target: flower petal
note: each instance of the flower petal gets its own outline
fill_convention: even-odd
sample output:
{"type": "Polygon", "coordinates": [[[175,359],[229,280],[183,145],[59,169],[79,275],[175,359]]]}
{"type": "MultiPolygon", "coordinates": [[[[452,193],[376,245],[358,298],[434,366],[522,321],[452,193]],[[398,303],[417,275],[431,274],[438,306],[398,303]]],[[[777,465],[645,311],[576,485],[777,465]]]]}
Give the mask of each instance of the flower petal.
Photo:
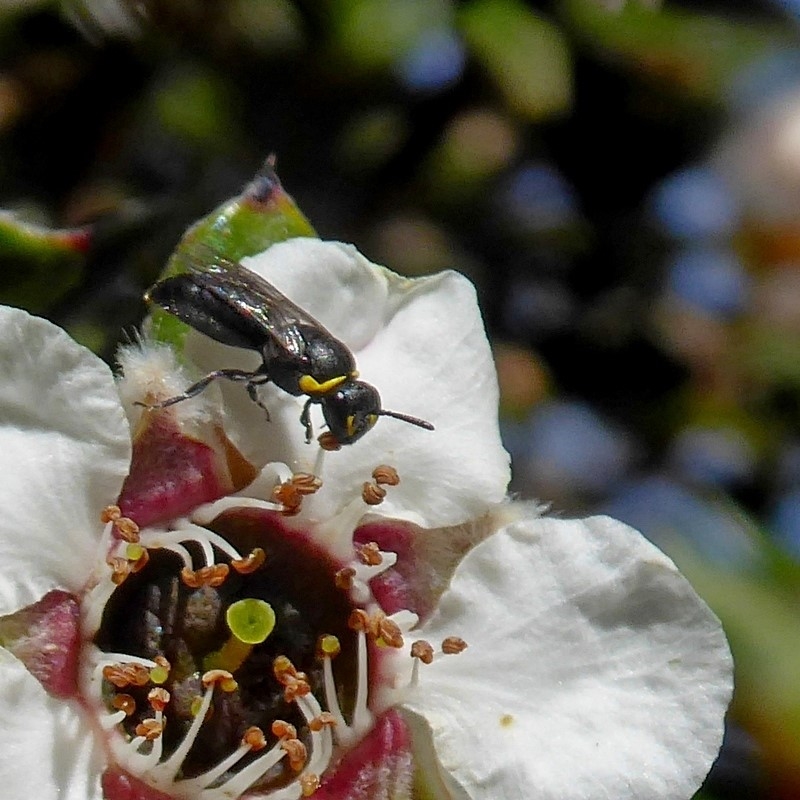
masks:
{"type": "MultiPolygon", "coordinates": [[[[329,517],[356,494],[378,464],[388,463],[400,472],[401,485],[393,487],[376,513],[410,520],[429,527],[456,524],[480,514],[504,496],[509,477],[509,461],[500,441],[497,419],[498,390],[493,362],[471,282],[455,271],[411,281],[372,264],[352,246],[312,239],[291,239],[243,262],[306,310],[354,351],[362,379],[378,387],[384,409],[417,417],[436,425],[432,433],[388,416],[358,442],[324,456],[323,480],[336,491],[323,491],[313,498],[313,514],[319,518],[329,517]]],[[[298,470],[318,472],[319,446],[306,444],[299,418],[304,398],[294,398],[272,387],[263,392],[272,420],[266,424],[263,411],[248,401],[241,385],[226,389],[226,404],[240,430],[239,440],[246,455],[261,464],[279,460],[298,470]]],[[[186,346],[192,357],[205,369],[258,364],[258,357],[248,359],[227,349],[197,335],[186,346]]],[[[311,411],[316,431],[322,426],[318,407],[311,411]]]]}
{"type": "Polygon", "coordinates": [[[3,797],[9,800],[26,800],[34,795],[39,800],[101,800],[99,779],[102,755],[92,731],[77,704],[51,698],[18,660],[0,648],[0,784],[3,788],[3,797]]]}
{"type": "Polygon", "coordinates": [[[703,780],[721,745],[724,714],[732,692],[731,656],[719,622],[669,560],[634,530],[607,517],[578,521],[548,519],[524,520],[507,526],[471,551],[460,565],[433,618],[418,634],[433,643],[451,634],[465,638],[470,646],[461,655],[443,656],[425,669],[408,706],[428,720],[444,777],[473,798],[515,798],[532,795],[541,800],[689,798],[703,780]]]}
{"type": "Polygon", "coordinates": [[[0,525],[0,613],[6,613],[36,601],[50,589],[59,587],[75,592],[85,583],[101,527],[99,516],[105,506],[116,501],[130,461],[130,435],[110,370],[96,356],[70,339],[65,332],[50,323],[16,309],[4,308],[0,310],[0,474],[0,506],[3,510],[0,525]]]}

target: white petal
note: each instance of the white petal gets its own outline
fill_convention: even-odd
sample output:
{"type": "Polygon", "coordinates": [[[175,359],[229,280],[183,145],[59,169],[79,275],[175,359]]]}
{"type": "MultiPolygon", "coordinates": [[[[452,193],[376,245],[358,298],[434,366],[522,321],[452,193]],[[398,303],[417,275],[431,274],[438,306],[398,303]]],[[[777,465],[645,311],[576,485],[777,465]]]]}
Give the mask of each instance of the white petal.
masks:
{"type": "MultiPolygon", "coordinates": [[[[450,272],[412,281],[371,264],[352,246],[312,239],[292,239],[244,262],[313,316],[354,351],[362,379],[378,387],[385,409],[425,419],[435,425],[433,433],[392,418],[384,418],[357,443],[325,455],[322,477],[331,490],[321,492],[312,500],[315,517],[328,517],[358,493],[376,465],[386,463],[397,468],[402,480],[375,511],[431,527],[455,524],[480,514],[504,496],[509,476],[508,456],[501,445],[497,421],[498,390],[493,363],[472,284],[458,273],[450,272]]],[[[240,385],[226,390],[226,403],[242,433],[239,438],[246,453],[261,463],[281,460],[296,469],[317,470],[318,444],[306,445],[299,417],[304,398],[296,399],[274,389],[264,394],[272,419],[268,425],[261,410],[248,401],[240,385]]],[[[211,348],[207,339],[198,347],[199,336],[192,340],[191,356],[205,369],[258,364],[258,357],[246,361],[229,348],[211,348]]],[[[319,432],[321,417],[315,408],[312,418],[319,432]]]]}
{"type": "Polygon", "coordinates": [[[102,767],[102,754],[89,722],[77,705],[49,697],[42,687],[18,661],[0,648],[0,784],[4,800],[28,800],[32,797],[42,800],[102,800],[99,778],[102,767]]]}
{"type": "Polygon", "coordinates": [[[724,715],[732,689],[730,653],[718,620],[666,557],[631,528],[611,519],[598,517],[582,521],[547,519],[527,520],[508,526],[472,550],[457,570],[436,614],[418,635],[434,644],[450,634],[465,638],[470,647],[458,656],[444,656],[422,671],[420,684],[407,705],[428,720],[444,776],[472,798],[559,800],[676,800],[690,797],[703,780],[721,745],[724,715]]]}
{"type": "Polygon", "coordinates": [[[16,309],[0,308],[0,506],[0,564],[0,613],[7,613],[38,599],[55,586],[77,592],[87,578],[101,526],[99,516],[104,506],[115,502],[130,462],[130,435],[110,370],[96,356],[70,339],[65,332],[50,323],[16,309]]]}

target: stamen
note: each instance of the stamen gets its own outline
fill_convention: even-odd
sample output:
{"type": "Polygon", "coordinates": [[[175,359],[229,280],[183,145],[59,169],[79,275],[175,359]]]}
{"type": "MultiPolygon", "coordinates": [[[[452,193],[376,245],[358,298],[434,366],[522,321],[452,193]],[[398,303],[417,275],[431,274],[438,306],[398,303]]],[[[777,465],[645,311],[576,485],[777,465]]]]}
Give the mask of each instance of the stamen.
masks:
{"type": "Polygon", "coordinates": [[[135,574],[142,570],[148,563],[150,558],[148,549],[142,548],[142,551],[140,557],[134,561],[131,562],[131,572],[135,574]]]}
{"type": "Polygon", "coordinates": [[[381,564],[384,559],[377,543],[375,541],[363,544],[356,547],[356,553],[361,562],[366,565],[373,566],[377,566],[381,564]]]}
{"type": "Polygon", "coordinates": [[[124,541],[131,543],[135,543],[139,541],[140,535],[140,530],[138,525],[132,519],[125,517],[119,517],[113,521],[114,530],[118,537],[124,541]]]}
{"type": "Polygon", "coordinates": [[[121,509],[115,505],[109,505],[103,509],[100,515],[100,519],[103,524],[108,524],[109,522],[113,522],[121,517],[121,509]]]}
{"type": "Polygon", "coordinates": [[[332,727],[336,725],[336,721],[333,714],[329,712],[323,712],[309,721],[309,729],[313,732],[318,732],[322,730],[326,727],[332,727]]]}
{"type": "Polygon", "coordinates": [[[362,489],[362,498],[365,504],[373,506],[381,504],[386,495],[386,490],[381,486],[376,483],[364,482],[362,489]]]}
{"type": "Polygon", "coordinates": [[[399,475],[396,469],[388,465],[380,465],[374,469],[372,473],[373,480],[379,485],[385,485],[394,486],[399,484],[400,480],[399,475]]]}
{"type": "Polygon", "coordinates": [[[242,559],[236,559],[232,560],[230,566],[240,574],[251,574],[261,567],[264,563],[266,558],[265,551],[259,547],[255,547],[248,556],[242,559]]]}
{"type": "Polygon", "coordinates": [[[121,585],[127,578],[131,571],[130,563],[126,558],[115,556],[106,561],[112,572],[111,577],[112,583],[117,586],[121,585]]]}
{"type": "Polygon", "coordinates": [[[170,700],[170,693],[166,690],[162,688],[153,688],[148,694],[148,701],[155,712],[163,712],[170,700]]]}
{"type": "Polygon", "coordinates": [[[427,665],[433,662],[434,650],[430,643],[424,640],[419,640],[411,644],[410,653],[411,657],[417,659],[427,665]]]}
{"type": "Polygon", "coordinates": [[[352,588],[354,579],[356,575],[356,569],[352,567],[346,567],[337,571],[334,577],[334,581],[336,588],[346,591],[348,591],[352,588]]]}
{"type": "Polygon", "coordinates": [[[155,665],[150,671],[150,680],[155,684],[164,684],[168,678],[171,667],[170,662],[163,656],[159,655],[154,658],[155,665]]]}
{"type": "Polygon", "coordinates": [[[297,738],[297,731],[295,726],[283,720],[277,719],[272,722],[271,729],[272,733],[278,738],[297,738]]]}
{"type": "Polygon", "coordinates": [[[228,564],[220,563],[209,566],[202,567],[198,570],[194,570],[184,567],[181,571],[180,576],[185,585],[191,588],[195,589],[206,586],[216,588],[223,584],[228,575],[230,570],[228,564]]]}
{"type": "Polygon", "coordinates": [[[150,678],[149,669],[143,665],[132,663],[124,664],[111,664],[105,665],[102,669],[103,678],[118,688],[124,688],[131,685],[136,686],[144,686],[150,682],[150,678]]]}
{"type": "Polygon", "coordinates": [[[153,741],[162,735],[164,728],[164,722],[152,718],[146,719],[136,726],[135,731],[137,737],[141,737],[147,741],[153,741]]]}
{"type": "Polygon", "coordinates": [[[298,698],[304,697],[310,694],[311,687],[306,674],[298,671],[286,656],[277,656],[273,663],[273,671],[276,678],[284,687],[284,698],[286,702],[293,702],[298,698]]]}
{"type": "Polygon", "coordinates": [[[328,451],[337,451],[341,449],[341,445],[334,435],[329,430],[321,434],[317,439],[321,449],[328,451]]]}
{"type": "Polygon", "coordinates": [[[301,509],[303,498],[303,494],[290,482],[286,482],[278,485],[273,490],[272,499],[281,505],[281,513],[285,516],[293,516],[299,513],[301,509]]]}
{"type": "Polygon", "coordinates": [[[307,773],[299,778],[299,782],[301,787],[303,797],[310,797],[319,789],[321,782],[318,775],[310,773],[307,773]]]}
{"type": "Polygon", "coordinates": [[[291,483],[301,495],[311,495],[316,493],[323,485],[322,479],[311,473],[300,472],[292,475],[291,479],[291,483]]]}
{"type": "Polygon", "coordinates": [[[229,693],[235,691],[238,686],[238,684],[229,671],[222,669],[213,669],[204,673],[200,679],[205,688],[212,688],[217,684],[224,692],[229,693]]]}
{"type": "Polygon", "coordinates": [[[242,744],[248,746],[251,750],[256,752],[265,748],[266,746],[266,739],[262,730],[256,726],[252,726],[245,731],[242,740],[242,744]]]}
{"type": "Polygon", "coordinates": [[[296,773],[302,770],[305,765],[307,758],[307,750],[304,744],[298,738],[288,738],[281,742],[281,746],[287,754],[290,766],[296,773]]]}
{"type": "Polygon", "coordinates": [[[117,693],[114,697],[111,704],[116,709],[124,712],[125,716],[129,717],[136,711],[136,704],[135,700],[131,695],[123,693],[117,693]]]}
{"type": "Polygon", "coordinates": [[[444,639],[442,643],[442,652],[448,655],[457,654],[463,652],[468,646],[465,640],[459,637],[451,636],[444,639]]]}

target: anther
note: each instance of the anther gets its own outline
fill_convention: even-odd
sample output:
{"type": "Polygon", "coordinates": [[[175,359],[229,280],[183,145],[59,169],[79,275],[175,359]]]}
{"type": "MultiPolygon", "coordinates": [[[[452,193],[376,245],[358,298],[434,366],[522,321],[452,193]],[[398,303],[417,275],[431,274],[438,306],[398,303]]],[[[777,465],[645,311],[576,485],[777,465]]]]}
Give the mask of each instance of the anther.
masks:
{"type": "Polygon", "coordinates": [[[291,485],[302,495],[310,495],[316,493],[322,487],[322,480],[318,477],[310,473],[294,473],[290,480],[291,485]]]}
{"type": "Polygon", "coordinates": [[[125,558],[117,556],[108,559],[107,563],[111,570],[111,582],[118,586],[123,583],[131,572],[131,567],[130,562],[125,558]]]}
{"type": "Polygon", "coordinates": [[[293,702],[299,697],[305,697],[310,693],[311,687],[306,674],[298,671],[286,656],[277,656],[273,662],[273,671],[276,678],[280,684],[284,686],[284,698],[286,702],[293,702]]]}
{"type": "Polygon", "coordinates": [[[229,565],[221,563],[203,567],[197,570],[192,570],[187,567],[183,568],[180,573],[181,579],[189,588],[199,588],[208,586],[214,588],[219,587],[226,579],[229,573],[229,565]]]}
{"type": "Polygon", "coordinates": [[[325,727],[333,727],[336,723],[334,715],[329,712],[323,712],[311,719],[308,723],[309,729],[313,732],[319,732],[325,727]]]}
{"type": "Polygon", "coordinates": [[[125,517],[120,517],[113,520],[114,530],[118,537],[124,541],[131,543],[135,543],[139,541],[139,536],[140,530],[138,525],[132,519],[125,517]]]}
{"type": "Polygon", "coordinates": [[[242,559],[236,559],[232,560],[230,565],[238,574],[250,574],[254,572],[264,564],[266,556],[265,552],[262,548],[258,547],[253,549],[249,555],[242,559]]]}
{"type": "Polygon", "coordinates": [[[123,693],[119,693],[114,696],[111,704],[114,709],[124,711],[126,716],[130,716],[136,711],[136,704],[135,700],[131,695],[123,693]]]}
{"type": "Polygon", "coordinates": [[[212,669],[203,674],[201,680],[204,686],[207,688],[213,685],[217,685],[225,692],[232,692],[236,690],[238,684],[229,671],[220,669],[212,669]]]}
{"type": "Polygon", "coordinates": [[[319,776],[315,774],[309,773],[300,777],[299,781],[303,797],[310,797],[318,790],[321,784],[319,776]]]}
{"type": "Polygon", "coordinates": [[[378,640],[386,645],[390,647],[397,648],[403,647],[404,642],[401,630],[395,622],[387,617],[383,617],[378,624],[378,640]]]}
{"type": "Polygon", "coordinates": [[[157,685],[163,684],[167,681],[171,667],[170,662],[163,656],[159,655],[153,659],[156,665],[156,666],[149,670],[149,677],[151,682],[157,685]]]}
{"type": "Polygon", "coordinates": [[[149,671],[147,667],[139,664],[127,663],[129,664],[116,664],[104,666],[102,674],[105,680],[118,688],[124,688],[130,685],[139,686],[145,686],[150,680],[149,671]]]}
{"type": "Polygon", "coordinates": [[[121,509],[115,505],[109,505],[103,509],[100,516],[101,522],[104,524],[115,521],[121,517],[121,509]]]}
{"type": "Polygon", "coordinates": [[[316,439],[323,450],[330,451],[337,451],[341,449],[341,445],[334,435],[329,431],[325,431],[316,439]]]}
{"type": "Polygon", "coordinates": [[[339,639],[333,635],[327,634],[319,637],[317,644],[317,658],[335,658],[341,652],[341,645],[339,639]]]}
{"type": "Polygon", "coordinates": [[[463,652],[468,646],[466,642],[459,637],[453,636],[444,639],[442,643],[442,652],[449,655],[463,652]]]}
{"type": "Polygon", "coordinates": [[[394,486],[399,484],[400,480],[397,470],[389,465],[380,465],[373,470],[372,475],[375,482],[379,485],[385,485],[394,486]]]}
{"type": "Polygon", "coordinates": [[[164,722],[154,719],[146,719],[136,726],[135,731],[136,735],[144,738],[148,741],[152,741],[160,737],[164,729],[164,722]]]}
{"type": "Polygon", "coordinates": [[[376,483],[364,482],[362,489],[362,500],[368,505],[377,505],[382,502],[386,495],[386,490],[381,486],[376,483]]]}
{"type": "Polygon", "coordinates": [[[301,771],[307,760],[307,750],[303,742],[296,738],[290,738],[281,741],[280,746],[287,754],[290,767],[297,772],[301,771]]]}
{"type": "Polygon", "coordinates": [[[383,562],[383,558],[377,542],[369,542],[356,547],[356,553],[360,561],[364,564],[370,566],[378,566],[383,562]]]}
{"type": "Polygon", "coordinates": [[[334,578],[335,587],[344,591],[350,591],[352,588],[354,579],[356,575],[356,570],[352,567],[346,567],[336,571],[334,578]]]}
{"type": "Polygon", "coordinates": [[[151,689],[147,696],[148,701],[152,709],[157,712],[163,712],[170,700],[170,693],[164,689],[159,687],[157,688],[151,689]]]}
{"type": "Polygon", "coordinates": [[[297,738],[297,731],[295,726],[283,720],[277,719],[272,722],[271,731],[277,738],[286,738],[293,739],[297,738]]]}
{"type": "Polygon", "coordinates": [[[242,738],[242,744],[248,746],[252,751],[256,752],[265,748],[267,743],[263,731],[258,726],[252,726],[246,730],[242,738]]]}
{"type": "Polygon", "coordinates": [[[426,640],[419,640],[412,643],[410,651],[411,657],[417,659],[426,665],[432,663],[434,654],[433,647],[426,640]]]}
{"type": "Polygon", "coordinates": [[[126,549],[126,557],[129,562],[131,572],[136,573],[142,570],[147,564],[150,558],[148,550],[137,543],[130,543],[126,549]]]}
{"type": "Polygon", "coordinates": [[[282,508],[281,513],[285,516],[291,516],[296,515],[300,511],[302,504],[303,494],[290,480],[280,484],[273,489],[272,496],[274,501],[281,504],[282,508]]]}
{"type": "Polygon", "coordinates": [[[366,611],[362,609],[353,609],[348,618],[348,626],[351,630],[368,632],[370,625],[370,618],[366,611]]]}

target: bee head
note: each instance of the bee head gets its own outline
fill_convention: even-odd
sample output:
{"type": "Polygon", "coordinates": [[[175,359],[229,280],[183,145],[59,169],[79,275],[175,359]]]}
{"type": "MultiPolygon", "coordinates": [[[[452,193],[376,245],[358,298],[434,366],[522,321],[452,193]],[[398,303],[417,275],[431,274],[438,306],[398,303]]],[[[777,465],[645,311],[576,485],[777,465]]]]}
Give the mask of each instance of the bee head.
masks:
{"type": "Polygon", "coordinates": [[[373,386],[361,381],[349,380],[325,397],[321,404],[324,416],[330,431],[340,445],[351,444],[359,439],[374,426],[380,416],[389,416],[432,431],[434,426],[423,420],[403,414],[382,410],[380,394],[373,386]]]}

